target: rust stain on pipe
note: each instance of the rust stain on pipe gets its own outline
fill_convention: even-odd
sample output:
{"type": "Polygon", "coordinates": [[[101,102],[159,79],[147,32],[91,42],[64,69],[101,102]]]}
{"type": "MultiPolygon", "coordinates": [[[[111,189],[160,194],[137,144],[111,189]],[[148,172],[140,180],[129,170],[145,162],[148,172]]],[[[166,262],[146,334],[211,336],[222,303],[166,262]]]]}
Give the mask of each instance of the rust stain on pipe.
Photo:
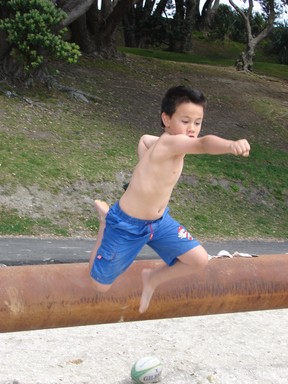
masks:
{"type": "Polygon", "coordinates": [[[110,291],[104,294],[97,293],[91,286],[87,263],[73,264],[43,265],[8,267],[0,268],[0,332],[10,332],[27,330],[134,321],[249,311],[288,308],[288,255],[264,255],[254,258],[212,259],[205,270],[193,273],[188,277],[174,280],[164,284],[156,289],[147,312],[141,315],[138,311],[140,297],[142,289],[141,272],[143,268],[154,268],[163,262],[155,260],[145,261],[135,261],[129,269],[115,282],[110,291]]]}

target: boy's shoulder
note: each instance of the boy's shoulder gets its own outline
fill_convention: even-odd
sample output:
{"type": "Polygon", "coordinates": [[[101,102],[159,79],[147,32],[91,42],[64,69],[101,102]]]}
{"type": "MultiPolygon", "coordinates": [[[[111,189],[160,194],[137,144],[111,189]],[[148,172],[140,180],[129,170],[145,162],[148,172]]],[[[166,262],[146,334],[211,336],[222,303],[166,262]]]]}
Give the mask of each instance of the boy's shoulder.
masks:
{"type": "Polygon", "coordinates": [[[159,138],[155,144],[154,148],[153,155],[160,159],[165,159],[172,158],[176,156],[180,156],[185,155],[185,154],[178,150],[179,144],[179,139],[181,143],[181,137],[185,139],[186,139],[186,136],[181,134],[179,135],[172,135],[168,133],[164,132],[159,138]]]}
{"type": "Polygon", "coordinates": [[[176,143],[180,141],[181,143],[181,141],[189,139],[185,134],[172,134],[165,132],[159,137],[159,142],[162,142],[163,144],[172,146],[176,143]]]}

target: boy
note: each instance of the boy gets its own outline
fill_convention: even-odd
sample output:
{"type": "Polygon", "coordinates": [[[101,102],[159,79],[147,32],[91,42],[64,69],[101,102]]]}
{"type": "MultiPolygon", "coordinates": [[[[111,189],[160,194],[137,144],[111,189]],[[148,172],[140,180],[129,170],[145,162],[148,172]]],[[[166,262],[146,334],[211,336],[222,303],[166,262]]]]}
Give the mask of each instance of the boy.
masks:
{"type": "Polygon", "coordinates": [[[226,140],[213,135],[209,135],[199,138],[206,102],[204,95],[200,92],[184,86],[169,88],[162,101],[161,119],[164,132],[160,137],[148,135],[141,136],[138,146],[139,160],[127,189],[118,202],[109,209],[108,205],[101,201],[95,201],[100,220],[100,226],[96,244],[92,252],[90,262],[90,274],[98,291],[105,292],[110,288],[114,280],[129,267],[145,244],[154,249],[165,262],[163,266],[153,269],[143,269],[142,274],[143,289],[139,309],[140,313],[146,312],[155,288],[159,285],[170,280],[186,276],[196,269],[204,268],[208,262],[208,256],[206,250],[193,238],[189,232],[169,215],[168,203],[173,189],[181,174],[183,167],[184,158],[186,154],[231,154],[243,156],[248,156],[250,149],[249,143],[245,139],[236,141],[226,140]]]}

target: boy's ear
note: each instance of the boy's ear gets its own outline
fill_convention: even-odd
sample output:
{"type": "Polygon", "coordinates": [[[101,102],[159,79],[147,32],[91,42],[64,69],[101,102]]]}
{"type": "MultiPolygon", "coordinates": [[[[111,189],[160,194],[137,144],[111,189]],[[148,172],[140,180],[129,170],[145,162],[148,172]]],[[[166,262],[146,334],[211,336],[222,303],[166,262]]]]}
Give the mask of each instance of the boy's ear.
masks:
{"type": "Polygon", "coordinates": [[[162,112],[161,117],[163,123],[165,127],[168,127],[169,125],[169,119],[170,119],[168,115],[164,112],[162,112]]]}

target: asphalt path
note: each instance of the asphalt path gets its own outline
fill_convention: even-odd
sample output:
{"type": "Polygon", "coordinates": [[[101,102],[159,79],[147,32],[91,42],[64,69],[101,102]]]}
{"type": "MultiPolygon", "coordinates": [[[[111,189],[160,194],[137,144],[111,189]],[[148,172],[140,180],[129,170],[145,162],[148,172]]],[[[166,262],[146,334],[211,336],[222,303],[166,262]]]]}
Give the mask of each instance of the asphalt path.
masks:
{"type": "MultiPolygon", "coordinates": [[[[0,237],[0,264],[9,266],[16,265],[51,264],[88,262],[91,251],[96,241],[91,239],[60,238],[14,237],[0,237]]],[[[237,251],[253,255],[274,254],[288,254],[288,241],[241,240],[227,241],[213,241],[201,242],[210,255],[217,255],[221,250],[225,250],[232,254],[237,251]]],[[[146,245],[137,257],[137,259],[154,259],[158,258],[157,254],[146,245]]]]}

